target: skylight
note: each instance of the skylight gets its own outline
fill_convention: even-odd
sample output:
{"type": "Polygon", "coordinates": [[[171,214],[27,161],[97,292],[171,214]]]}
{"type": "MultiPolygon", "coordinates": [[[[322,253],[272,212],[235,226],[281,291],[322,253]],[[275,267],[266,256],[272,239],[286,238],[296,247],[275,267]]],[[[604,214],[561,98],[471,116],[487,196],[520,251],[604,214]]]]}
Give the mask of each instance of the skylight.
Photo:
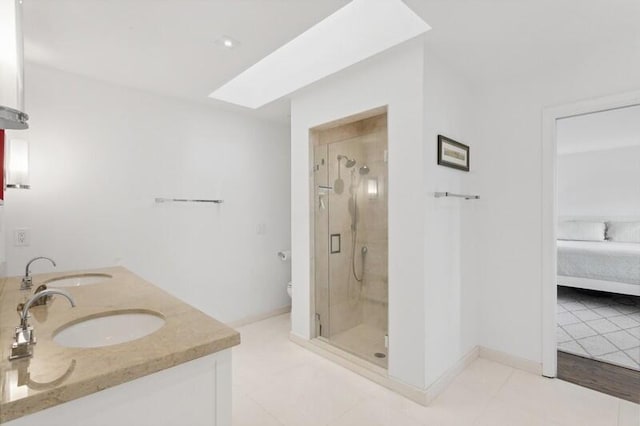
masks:
{"type": "Polygon", "coordinates": [[[400,0],[353,0],[353,1],[258,62],[213,92],[209,96],[216,99],[251,108],[258,108],[323,78],[428,31],[431,27],[400,0]]]}

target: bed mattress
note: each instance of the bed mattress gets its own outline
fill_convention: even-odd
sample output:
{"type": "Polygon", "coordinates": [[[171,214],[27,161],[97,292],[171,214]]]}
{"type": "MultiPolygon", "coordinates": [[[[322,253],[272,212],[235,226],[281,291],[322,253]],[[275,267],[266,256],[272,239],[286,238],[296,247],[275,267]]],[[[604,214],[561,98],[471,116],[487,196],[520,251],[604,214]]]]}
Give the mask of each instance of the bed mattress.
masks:
{"type": "Polygon", "coordinates": [[[640,244],[632,243],[581,241],[572,241],[558,240],[557,244],[558,250],[558,275],[617,282],[640,285],[640,244]]]}

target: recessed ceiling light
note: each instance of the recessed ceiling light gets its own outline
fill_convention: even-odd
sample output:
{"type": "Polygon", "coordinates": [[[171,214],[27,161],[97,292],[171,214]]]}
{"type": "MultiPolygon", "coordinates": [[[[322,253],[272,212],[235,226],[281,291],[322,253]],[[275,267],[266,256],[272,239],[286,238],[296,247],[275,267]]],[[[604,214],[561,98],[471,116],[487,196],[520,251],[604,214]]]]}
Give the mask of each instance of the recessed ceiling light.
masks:
{"type": "Polygon", "coordinates": [[[226,36],[222,36],[214,42],[216,43],[216,44],[224,48],[228,49],[232,49],[238,47],[239,43],[238,41],[230,37],[226,36]]]}
{"type": "Polygon", "coordinates": [[[323,78],[428,31],[431,27],[401,0],[354,0],[258,62],[210,94],[212,98],[251,108],[258,108],[323,78]]]}

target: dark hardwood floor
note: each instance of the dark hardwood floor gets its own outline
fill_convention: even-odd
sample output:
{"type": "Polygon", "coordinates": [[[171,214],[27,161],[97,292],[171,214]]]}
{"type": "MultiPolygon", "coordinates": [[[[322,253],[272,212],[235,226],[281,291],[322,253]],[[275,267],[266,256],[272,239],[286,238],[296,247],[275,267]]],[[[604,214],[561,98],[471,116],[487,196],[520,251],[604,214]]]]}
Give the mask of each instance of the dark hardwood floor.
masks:
{"type": "Polygon", "coordinates": [[[557,351],[558,359],[557,372],[558,378],[573,383],[626,400],[636,403],[640,403],[640,371],[630,369],[614,365],[593,359],[582,357],[564,352],[557,351]]]}

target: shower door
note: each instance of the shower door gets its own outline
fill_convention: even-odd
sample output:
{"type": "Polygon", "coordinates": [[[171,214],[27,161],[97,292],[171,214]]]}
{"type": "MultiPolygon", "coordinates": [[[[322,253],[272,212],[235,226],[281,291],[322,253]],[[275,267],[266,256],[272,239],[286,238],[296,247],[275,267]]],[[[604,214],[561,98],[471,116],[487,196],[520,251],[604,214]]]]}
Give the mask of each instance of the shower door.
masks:
{"type": "Polygon", "coordinates": [[[315,305],[316,309],[316,334],[330,343],[377,365],[386,367],[387,315],[388,308],[387,247],[387,167],[386,159],[387,145],[386,113],[338,127],[320,131],[316,136],[314,147],[314,252],[315,305]]]}

